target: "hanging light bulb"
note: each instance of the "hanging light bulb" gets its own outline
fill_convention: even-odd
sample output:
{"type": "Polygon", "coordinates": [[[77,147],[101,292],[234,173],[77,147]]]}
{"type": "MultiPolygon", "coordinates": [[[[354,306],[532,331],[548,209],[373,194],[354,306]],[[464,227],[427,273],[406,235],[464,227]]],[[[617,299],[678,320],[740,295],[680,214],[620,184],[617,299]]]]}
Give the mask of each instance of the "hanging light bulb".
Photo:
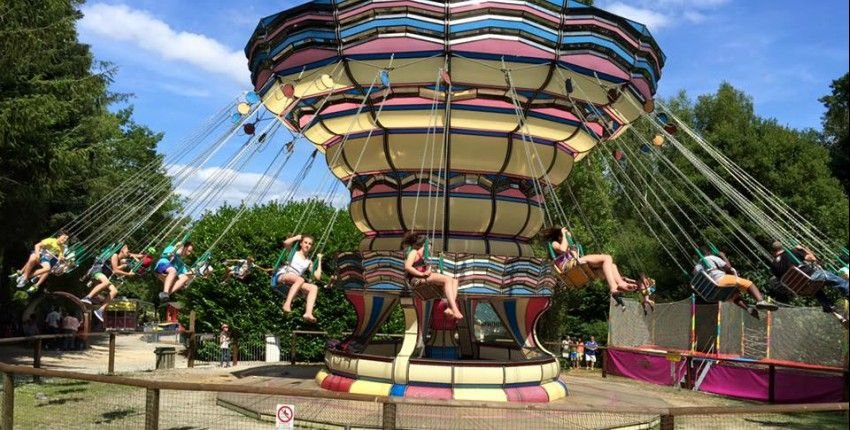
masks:
{"type": "Polygon", "coordinates": [[[293,98],[295,90],[293,85],[291,83],[287,83],[283,85],[282,90],[283,93],[285,97],[289,98],[293,98]]]}
{"type": "Polygon", "coordinates": [[[253,91],[248,91],[245,96],[246,102],[252,105],[257,103],[260,101],[260,97],[257,93],[253,91]]]}
{"type": "Polygon", "coordinates": [[[661,146],[663,145],[665,141],[663,136],[659,134],[657,134],[653,137],[652,144],[656,146],[661,146]]]}

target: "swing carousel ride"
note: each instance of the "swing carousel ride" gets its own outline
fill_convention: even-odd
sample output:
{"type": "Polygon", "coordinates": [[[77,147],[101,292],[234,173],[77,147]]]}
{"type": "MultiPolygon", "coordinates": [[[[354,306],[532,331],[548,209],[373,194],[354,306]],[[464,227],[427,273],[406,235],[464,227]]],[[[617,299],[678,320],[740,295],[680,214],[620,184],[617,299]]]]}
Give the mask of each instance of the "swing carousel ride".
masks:
{"type": "MultiPolygon", "coordinates": [[[[570,225],[556,187],[566,181],[575,164],[589,158],[598,163],[645,226],[704,303],[726,301],[729,292],[699,270],[690,280],[696,250],[713,239],[733,256],[764,269],[774,256],[764,248],[764,238],[778,239],[789,246],[805,243],[829,270],[846,266],[846,248],[837,252],[835,243],[653,98],[666,58],[647,29],[641,24],[571,0],[501,0],[470,2],[314,0],[261,19],[245,49],[254,88],[215,114],[165,159],[170,175],[161,179],[154,164],[140,167],[135,175],[62,229],[79,238],[72,250],[76,263],[110,257],[132,236],[145,238],[144,250],[168,248],[188,240],[195,219],[214,206],[243,169],[257,160],[267,166],[230,221],[188,267],[188,282],[209,274],[215,248],[250,206],[263,201],[294,157],[303,156],[302,142],[313,144],[279,202],[286,204],[298,196],[321,152],[328,168],[292,232],[297,234],[319,202],[331,203],[342,189],[349,194],[348,212],[363,236],[359,249],[336,254],[334,287],[343,289],[358,318],[350,336],[327,343],[324,368],[314,378],[323,389],[361,394],[478,400],[550,402],[568,395],[557,358],[538,341],[535,328],[557,288],[581,287],[596,275],[583,264],[560,274],[547,259],[536,257],[531,241],[543,227],[570,225]],[[447,318],[441,290],[408,284],[400,244],[405,232],[426,236],[425,257],[432,270],[457,279],[462,319],[447,318]],[[405,334],[399,341],[379,341],[375,335],[397,306],[404,314],[405,334]],[[156,220],[155,215],[182,188],[184,200],[171,217],[156,220]],[[706,181],[699,188],[680,169],[684,163],[706,181]],[[198,173],[223,159],[223,163],[204,177],[198,173]],[[630,145],[617,138],[631,132],[630,145]],[[718,195],[728,203],[722,208],[714,201],[718,195]],[[109,205],[119,195],[126,205],[109,205]],[[279,131],[290,133],[280,146],[279,131]],[[684,194],[692,204],[679,205],[684,194]]],[[[797,270],[777,281],[793,295],[811,295],[824,287],[797,270]]],[[[320,255],[340,211],[335,212],[310,253],[320,255]]],[[[592,234],[593,226],[573,198],[575,214],[592,234]]],[[[148,267],[137,261],[131,270],[140,274],[148,267]]]]}
{"type": "Polygon", "coordinates": [[[653,95],[665,58],[645,26],[575,2],[346,2],[314,1],[262,19],[246,47],[253,84],[266,109],[324,153],[329,170],[350,189],[350,216],[364,235],[359,251],[337,256],[337,281],[358,315],[353,335],[327,346],[326,367],[315,379],[325,389],[363,394],[510,401],[551,401],[567,395],[557,359],[539,344],[534,325],[549,306],[556,281],[547,263],[533,255],[530,242],[543,226],[565,218],[553,189],[567,178],[574,165],[598,145],[615,138],[645,111],[653,111],[653,95]],[[407,230],[427,235],[430,260],[440,272],[459,279],[462,312],[471,317],[458,321],[445,319],[439,292],[413,289],[406,283],[399,243],[407,230]],[[506,329],[511,342],[484,343],[474,337],[476,307],[490,306],[506,329]],[[403,341],[387,343],[372,339],[396,305],[404,310],[406,331],[403,341]]]}

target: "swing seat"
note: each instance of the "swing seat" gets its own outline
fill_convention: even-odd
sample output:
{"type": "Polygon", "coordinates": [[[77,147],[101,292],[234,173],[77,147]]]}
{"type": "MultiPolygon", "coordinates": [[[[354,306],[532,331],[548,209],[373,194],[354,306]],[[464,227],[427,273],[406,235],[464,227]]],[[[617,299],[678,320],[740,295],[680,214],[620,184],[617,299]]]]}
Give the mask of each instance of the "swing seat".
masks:
{"type": "Polygon", "coordinates": [[[559,278],[565,285],[568,288],[581,288],[583,287],[596,278],[596,276],[594,272],[587,263],[579,263],[565,271],[563,271],[556,267],[556,272],[558,272],[559,278]]]}
{"type": "Polygon", "coordinates": [[[695,274],[691,280],[690,285],[697,295],[707,302],[715,303],[729,300],[733,294],[737,292],[738,288],[734,286],[726,287],[721,287],[704,271],[700,271],[699,273],[695,274]]]}
{"type": "Polygon", "coordinates": [[[781,277],[780,284],[795,295],[805,297],[812,296],[824,287],[826,283],[825,281],[814,281],[804,272],[798,267],[792,267],[781,277]]]}
{"type": "Polygon", "coordinates": [[[422,281],[415,285],[413,285],[409,280],[405,280],[405,288],[414,298],[425,301],[442,298],[443,294],[443,290],[439,286],[422,281]]]}

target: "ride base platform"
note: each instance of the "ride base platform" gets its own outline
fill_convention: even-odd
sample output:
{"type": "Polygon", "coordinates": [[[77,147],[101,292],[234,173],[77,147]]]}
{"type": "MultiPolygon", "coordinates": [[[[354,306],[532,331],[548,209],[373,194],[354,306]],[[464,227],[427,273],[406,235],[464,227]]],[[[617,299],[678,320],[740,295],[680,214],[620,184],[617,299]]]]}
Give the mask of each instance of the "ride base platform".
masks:
{"type": "MultiPolygon", "coordinates": [[[[397,428],[521,428],[527,426],[531,428],[650,428],[657,423],[657,415],[620,413],[615,411],[663,408],[677,406],[717,405],[717,399],[691,392],[654,386],[616,377],[602,379],[600,369],[590,371],[582,370],[561,376],[570,387],[570,396],[548,403],[561,409],[568,406],[576,412],[536,410],[502,410],[480,407],[442,407],[398,405],[397,414],[397,428]]],[[[382,409],[379,403],[334,399],[326,399],[233,393],[218,393],[217,398],[218,405],[262,421],[273,421],[276,404],[295,404],[297,425],[307,428],[380,428],[382,409]]],[[[323,369],[322,365],[271,365],[237,371],[232,374],[238,378],[234,383],[242,385],[308,390],[327,393],[315,382],[315,376],[323,369]]]]}

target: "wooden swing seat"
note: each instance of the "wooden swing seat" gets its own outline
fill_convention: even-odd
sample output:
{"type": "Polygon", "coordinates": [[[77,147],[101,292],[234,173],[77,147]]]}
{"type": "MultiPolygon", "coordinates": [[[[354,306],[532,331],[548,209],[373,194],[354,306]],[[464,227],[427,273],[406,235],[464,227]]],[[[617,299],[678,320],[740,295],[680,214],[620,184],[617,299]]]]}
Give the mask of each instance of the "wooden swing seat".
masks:
{"type": "Polygon", "coordinates": [[[695,293],[707,302],[715,303],[729,300],[738,289],[736,286],[724,287],[720,287],[705,271],[701,271],[692,277],[690,284],[695,293]]]}
{"type": "Polygon", "coordinates": [[[443,295],[443,291],[441,287],[424,281],[414,285],[407,279],[405,283],[406,290],[414,297],[420,300],[433,300],[441,298],[443,295]]]}
{"type": "Polygon", "coordinates": [[[805,297],[812,296],[824,287],[826,283],[825,281],[813,281],[809,275],[804,272],[798,267],[791,267],[782,277],[780,281],[781,285],[795,295],[805,297]]]}
{"type": "Polygon", "coordinates": [[[559,278],[567,288],[575,289],[583,287],[593,280],[597,278],[597,276],[593,269],[586,263],[577,263],[576,265],[566,271],[562,271],[557,265],[554,266],[559,278]]]}

